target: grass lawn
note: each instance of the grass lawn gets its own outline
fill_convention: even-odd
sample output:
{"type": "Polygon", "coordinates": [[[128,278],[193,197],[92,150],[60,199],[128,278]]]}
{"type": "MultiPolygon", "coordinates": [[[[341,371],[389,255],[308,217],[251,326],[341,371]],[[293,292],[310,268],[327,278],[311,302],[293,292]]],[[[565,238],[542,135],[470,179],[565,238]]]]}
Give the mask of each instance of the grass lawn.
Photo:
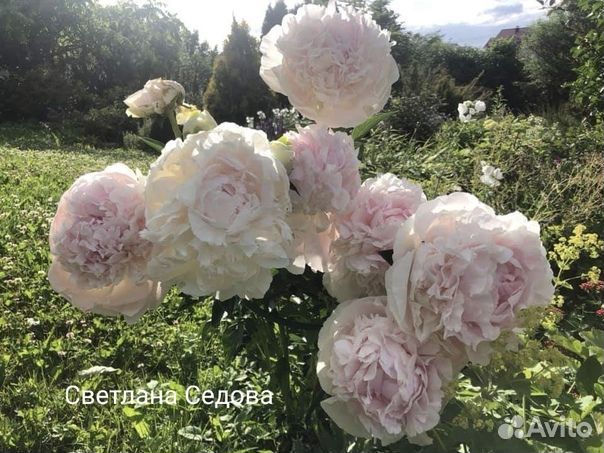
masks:
{"type": "Polygon", "coordinates": [[[184,306],[179,295],[171,294],[162,306],[133,326],[128,326],[123,320],[82,314],[52,290],[46,278],[49,259],[47,239],[50,224],[60,196],[80,174],[102,169],[109,164],[120,161],[146,172],[154,156],[145,152],[125,150],[73,149],[66,151],[55,149],[22,149],[0,146],[0,452],[63,452],[80,451],[111,452],[148,451],[177,452],[200,451],[205,446],[213,451],[236,451],[241,448],[273,445],[275,406],[232,408],[187,404],[184,400],[184,387],[197,384],[201,389],[264,389],[269,376],[256,373],[241,357],[233,359],[223,353],[218,337],[204,330],[204,324],[210,315],[210,305],[205,303],[184,306]],[[64,394],[69,385],[95,390],[173,389],[179,396],[177,405],[151,405],[140,407],[115,404],[69,405],[64,394]],[[119,371],[99,375],[81,376],[79,372],[95,365],[111,366],[119,371]]]}

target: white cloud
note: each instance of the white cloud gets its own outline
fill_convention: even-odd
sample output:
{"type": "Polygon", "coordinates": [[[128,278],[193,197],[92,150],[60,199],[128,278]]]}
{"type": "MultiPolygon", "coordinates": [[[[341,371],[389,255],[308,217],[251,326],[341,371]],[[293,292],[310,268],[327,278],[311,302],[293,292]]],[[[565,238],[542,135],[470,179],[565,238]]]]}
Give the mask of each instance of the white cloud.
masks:
{"type": "Polygon", "coordinates": [[[465,0],[461,1],[451,0],[393,0],[391,7],[398,12],[408,28],[417,29],[439,25],[454,24],[491,25],[518,20],[530,16],[537,16],[543,14],[540,5],[534,0],[465,0]],[[493,14],[497,10],[501,10],[505,6],[521,5],[520,12],[514,12],[504,15],[493,14]]]}
{"type": "MultiPolygon", "coordinates": [[[[433,30],[439,26],[451,24],[462,24],[488,26],[505,25],[516,22],[521,26],[544,14],[536,0],[392,0],[391,7],[398,13],[406,28],[414,31],[433,30]],[[498,14],[497,12],[506,11],[505,6],[521,5],[521,8],[509,8],[507,14],[498,14]]],[[[206,40],[212,46],[216,45],[220,48],[229,31],[233,16],[239,21],[244,20],[248,23],[253,34],[259,36],[266,9],[271,0],[164,0],[167,9],[178,16],[189,29],[198,31],[201,40],[206,40]]],[[[301,3],[301,0],[285,0],[289,8],[301,3]]],[[[102,4],[114,4],[119,0],[100,0],[102,4]]]]}

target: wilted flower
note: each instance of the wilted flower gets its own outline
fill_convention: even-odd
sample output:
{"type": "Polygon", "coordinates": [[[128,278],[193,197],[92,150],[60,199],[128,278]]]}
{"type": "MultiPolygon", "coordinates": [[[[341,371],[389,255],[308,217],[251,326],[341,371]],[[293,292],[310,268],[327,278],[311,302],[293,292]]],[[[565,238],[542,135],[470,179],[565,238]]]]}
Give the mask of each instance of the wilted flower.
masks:
{"type": "Polygon", "coordinates": [[[270,88],[287,96],[291,104],[303,115],[322,125],[330,127],[354,127],[383,108],[390,94],[391,86],[399,77],[397,65],[391,54],[390,34],[378,26],[371,16],[347,7],[336,8],[335,1],[331,0],[328,7],[316,5],[302,5],[295,14],[286,14],[281,25],[277,25],[263,37],[260,48],[262,55],[260,75],[270,88]]]}
{"type": "Polygon", "coordinates": [[[480,177],[480,181],[490,187],[498,187],[500,184],[500,182],[503,178],[502,170],[486,163],[485,161],[481,161],[481,168],[482,174],[480,177]]]}
{"type": "Polygon", "coordinates": [[[498,217],[492,209],[467,193],[454,193],[423,203],[413,216],[407,220],[399,230],[394,245],[393,265],[386,273],[388,305],[404,332],[423,341],[435,333],[442,335],[445,341],[459,342],[472,360],[478,360],[480,348],[499,337],[501,332],[517,326],[516,318],[520,310],[532,306],[548,305],[553,295],[552,272],[539,237],[539,225],[517,212],[498,217]]]}
{"type": "Polygon", "coordinates": [[[452,364],[438,343],[430,341],[421,343],[413,336],[403,332],[386,309],[386,297],[370,297],[348,301],[339,305],[325,322],[319,334],[317,372],[321,388],[331,396],[322,402],[321,406],[340,428],[357,437],[374,437],[380,439],[384,446],[409,435],[411,441],[435,426],[439,420],[443,397],[442,385],[452,378],[452,364]]]}
{"type": "Polygon", "coordinates": [[[159,78],[147,81],[143,88],[127,97],[123,102],[129,107],[126,111],[127,115],[136,118],[142,118],[150,116],[154,114],[166,114],[168,109],[174,109],[183,102],[185,94],[185,90],[179,83],[175,81],[159,78]]]}
{"type": "Polygon", "coordinates": [[[144,234],[154,245],[149,267],[150,274],[179,285],[185,293],[198,296],[216,293],[222,299],[238,296],[252,298],[262,298],[272,279],[271,269],[290,265],[286,250],[292,234],[284,219],[290,208],[289,183],[285,169],[271,154],[265,133],[224,122],[214,129],[190,135],[183,142],[179,139],[169,142],[156,162],[152,165],[148,179],[146,198],[147,229],[144,234]]]}
{"type": "Polygon", "coordinates": [[[90,173],[80,177],[61,198],[50,232],[50,244],[52,263],[49,272],[49,280],[54,289],[83,311],[112,315],[123,314],[128,322],[134,322],[147,310],[160,304],[163,295],[159,283],[148,278],[145,272],[151,244],[139,236],[145,226],[144,205],[144,178],[122,164],[115,164],[100,172],[90,173]]]}

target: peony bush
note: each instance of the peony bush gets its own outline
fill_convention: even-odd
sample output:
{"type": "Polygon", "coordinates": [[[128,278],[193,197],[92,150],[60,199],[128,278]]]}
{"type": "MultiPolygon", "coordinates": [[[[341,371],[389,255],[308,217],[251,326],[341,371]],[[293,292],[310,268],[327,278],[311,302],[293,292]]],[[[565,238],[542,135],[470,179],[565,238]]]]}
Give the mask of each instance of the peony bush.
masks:
{"type": "MultiPolygon", "coordinates": [[[[276,388],[282,393],[289,423],[296,424],[290,378],[290,330],[298,331],[300,341],[309,342],[308,386],[317,380],[306,415],[322,409],[341,430],[355,437],[378,439],[384,446],[402,440],[421,445],[430,444],[446,403],[454,397],[460,373],[470,362],[485,365],[496,352],[515,348],[528,312],[548,306],[554,294],[553,277],[540,237],[539,225],[518,212],[499,214],[469,193],[457,192],[428,201],[420,185],[387,172],[361,182],[358,154],[351,131],[334,128],[366,128],[385,104],[399,72],[390,53],[391,37],[366,14],[331,1],[328,6],[306,5],[288,15],[262,39],[260,75],[271,88],[286,95],[294,108],[313,124],[290,131],[271,143],[264,132],[231,123],[216,124],[209,112],[185,103],[185,92],[176,81],[156,79],[125,100],[130,116],[166,115],[171,121],[176,139],[165,144],[146,178],[119,164],[81,177],[62,197],[49,235],[52,258],[49,279],[54,289],[81,310],[109,315],[123,315],[130,323],[159,304],[164,294],[174,286],[190,300],[212,304],[212,325],[245,309],[256,314],[256,333],[270,325],[259,341],[270,351],[278,331],[280,355],[266,358],[274,369],[276,388]]],[[[482,101],[460,104],[459,115],[464,122],[487,109],[482,101]]],[[[494,188],[504,176],[494,168],[483,170],[486,184],[494,188]]]]}

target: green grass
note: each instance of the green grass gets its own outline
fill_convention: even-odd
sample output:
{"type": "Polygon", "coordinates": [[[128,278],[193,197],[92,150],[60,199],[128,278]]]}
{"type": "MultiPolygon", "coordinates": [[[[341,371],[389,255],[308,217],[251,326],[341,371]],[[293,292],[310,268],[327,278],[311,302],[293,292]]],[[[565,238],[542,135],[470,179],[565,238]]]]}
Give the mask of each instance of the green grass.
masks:
{"type": "MultiPolygon", "coordinates": [[[[518,352],[497,353],[488,367],[468,367],[443,413],[436,446],[421,450],[401,443],[385,450],[377,442],[356,440],[343,434],[317,406],[323,395],[315,377],[316,329],[302,332],[279,327],[240,304],[218,312],[209,300],[185,300],[174,290],[158,309],[146,314],[137,324],[129,326],[122,319],[83,314],[52,290],[46,276],[49,263],[48,230],[60,196],[78,176],[120,161],[145,173],[156,155],[139,150],[97,149],[78,144],[78,140],[43,128],[0,125],[0,453],[47,452],[310,452],[457,451],[461,441],[473,451],[509,451],[495,433],[502,418],[521,413],[586,421],[603,426],[604,379],[601,374],[602,317],[596,314],[601,304],[601,293],[580,289],[590,273],[602,268],[602,242],[587,233],[602,231],[603,182],[601,150],[604,144],[601,128],[579,127],[569,131],[537,121],[507,116],[496,119],[497,124],[447,122],[427,143],[419,145],[403,137],[377,131],[363,143],[364,177],[387,170],[420,182],[430,197],[449,192],[458,186],[473,193],[502,213],[517,209],[542,221],[546,248],[558,250],[550,259],[555,272],[559,273],[556,306],[532,315],[532,325],[518,352]],[[68,404],[64,393],[71,384],[87,390],[174,390],[178,396],[177,405],[68,404]],[[237,407],[187,404],[183,390],[191,384],[208,390],[274,390],[274,404],[237,407]],[[492,190],[479,182],[481,159],[503,168],[505,176],[501,186],[492,190]],[[85,377],[78,373],[95,365],[114,367],[116,372],[85,377]],[[578,224],[585,225],[586,234],[572,232],[578,224]]],[[[304,297],[302,304],[282,303],[278,312],[290,319],[324,319],[331,307],[318,296],[304,297]]],[[[548,443],[521,441],[526,451],[551,451],[551,446],[588,453],[599,451],[601,438],[588,440],[554,439],[548,443]]],[[[288,288],[313,283],[279,272],[274,286],[288,288]]]]}
{"type": "Polygon", "coordinates": [[[268,375],[254,371],[257,367],[240,357],[233,360],[222,351],[219,338],[204,328],[212,307],[207,303],[186,304],[173,292],[158,310],[144,316],[138,324],[129,327],[123,320],[83,314],[51,290],[46,275],[49,262],[47,239],[49,226],[60,196],[79,175],[119,161],[145,172],[154,156],[140,151],[82,149],[72,146],[68,152],[55,149],[21,149],[0,145],[0,452],[65,452],[78,451],[111,452],[161,452],[236,451],[243,448],[270,449],[274,447],[274,417],[280,405],[237,408],[188,405],[184,400],[183,387],[196,384],[203,390],[265,389],[268,375]],[[68,405],[64,390],[71,384],[93,390],[138,389],[156,385],[163,390],[174,389],[179,393],[178,405],[150,405],[137,408],[120,405],[68,405]],[[95,365],[110,366],[119,369],[116,373],[83,377],[77,372],[95,365]],[[203,440],[188,439],[178,431],[189,426],[192,433],[202,433],[203,440]]]}

